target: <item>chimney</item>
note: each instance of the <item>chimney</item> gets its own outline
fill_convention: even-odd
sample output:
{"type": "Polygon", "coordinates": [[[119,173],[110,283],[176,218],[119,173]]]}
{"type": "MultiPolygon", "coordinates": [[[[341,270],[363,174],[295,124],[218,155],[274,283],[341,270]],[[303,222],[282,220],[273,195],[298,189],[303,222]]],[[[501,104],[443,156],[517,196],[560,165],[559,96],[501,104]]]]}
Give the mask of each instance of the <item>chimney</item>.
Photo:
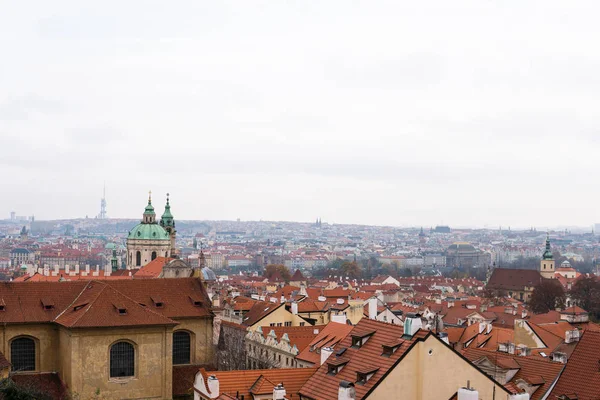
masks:
{"type": "Polygon", "coordinates": [[[333,353],[334,349],[330,347],[323,347],[321,348],[320,359],[320,365],[323,365],[326,361],[331,355],[333,353]]]}
{"type": "Polygon", "coordinates": [[[479,400],[479,396],[478,391],[473,388],[468,387],[470,384],[468,380],[467,387],[465,388],[460,388],[458,391],[458,397],[457,395],[458,400],[479,400]]]}
{"type": "Polygon", "coordinates": [[[59,266],[57,265],[55,265],[54,270],[54,275],[57,276],[58,276],[59,272],[59,266]]]}
{"type": "Polygon", "coordinates": [[[526,318],[527,314],[527,310],[523,309],[525,310],[522,310],[521,314],[521,318],[523,319],[526,318]]]}
{"type": "Polygon", "coordinates": [[[75,267],[75,274],[78,275],[79,275],[79,264],[76,264],[75,267]]]}
{"type": "Polygon", "coordinates": [[[90,269],[90,268],[89,264],[86,264],[85,269],[86,275],[89,275],[90,269]]]}
{"type": "Polygon", "coordinates": [[[298,313],[298,303],[295,301],[291,303],[291,312],[293,315],[297,315],[298,313]]]}
{"type": "Polygon", "coordinates": [[[285,303],[286,301],[285,297],[283,294],[280,299],[280,303],[285,303]]]}
{"type": "Polygon", "coordinates": [[[449,345],[448,333],[446,332],[440,332],[438,335],[440,339],[444,342],[449,345]]]}
{"type": "Polygon", "coordinates": [[[327,300],[326,297],[322,296],[318,296],[318,299],[317,300],[321,302],[325,302],[327,300]]]}
{"type": "Polygon", "coordinates": [[[70,272],[70,268],[68,264],[66,265],[65,266],[65,273],[67,276],[70,272]]]}
{"type": "Polygon", "coordinates": [[[273,392],[273,400],[285,400],[286,392],[285,387],[284,389],[283,383],[281,383],[274,387],[273,392]]]}
{"type": "Polygon", "coordinates": [[[207,383],[208,388],[211,398],[217,398],[220,394],[220,387],[218,378],[214,375],[210,375],[208,378],[207,383]]]}
{"type": "Polygon", "coordinates": [[[269,299],[271,303],[277,303],[277,298],[271,297],[269,298],[271,299],[269,299]]]}
{"type": "Polygon", "coordinates": [[[580,334],[578,329],[574,329],[574,330],[565,331],[565,343],[568,344],[574,342],[579,341],[580,337],[580,334]]]}
{"type": "Polygon", "coordinates": [[[368,309],[368,315],[369,319],[376,319],[377,317],[377,302],[378,302],[376,298],[371,298],[370,300],[369,298],[368,309]]]}
{"type": "Polygon", "coordinates": [[[339,385],[338,396],[338,400],[355,400],[356,398],[356,394],[355,387],[353,383],[342,380],[339,385]]]}
{"type": "Polygon", "coordinates": [[[411,337],[422,327],[421,315],[417,313],[407,313],[406,318],[404,322],[404,335],[411,337]]]}

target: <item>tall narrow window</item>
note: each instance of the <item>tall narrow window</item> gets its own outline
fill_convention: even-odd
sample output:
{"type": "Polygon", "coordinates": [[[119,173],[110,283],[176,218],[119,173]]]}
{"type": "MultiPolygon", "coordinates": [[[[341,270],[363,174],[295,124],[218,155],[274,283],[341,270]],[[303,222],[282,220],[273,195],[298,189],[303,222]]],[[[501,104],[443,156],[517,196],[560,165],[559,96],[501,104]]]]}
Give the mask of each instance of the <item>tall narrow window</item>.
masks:
{"type": "Polygon", "coordinates": [[[29,338],[17,338],[11,342],[11,357],[12,371],[16,372],[25,371],[35,371],[36,367],[36,358],[35,343],[33,339],[29,338]]]}
{"type": "Polygon", "coordinates": [[[136,266],[141,266],[141,253],[142,252],[138,251],[136,253],[136,266]]]}
{"type": "Polygon", "coordinates": [[[177,331],[173,333],[173,365],[186,364],[190,364],[190,352],[191,348],[190,344],[191,340],[189,333],[184,331],[177,331]]]}
{"type": "Polygon", "coordinates": [[[153,251],[151,255],[151,260],[152,260],[156,259],[157,255],[156,251],[153,251]]]}
{"type": "Polygon", "coordinates": [[[134,376],[135,368],[135,352],[134,347],[131,343],[125,342],[117,342],[110,348],[110,377],[129,377],[134,376]]]}

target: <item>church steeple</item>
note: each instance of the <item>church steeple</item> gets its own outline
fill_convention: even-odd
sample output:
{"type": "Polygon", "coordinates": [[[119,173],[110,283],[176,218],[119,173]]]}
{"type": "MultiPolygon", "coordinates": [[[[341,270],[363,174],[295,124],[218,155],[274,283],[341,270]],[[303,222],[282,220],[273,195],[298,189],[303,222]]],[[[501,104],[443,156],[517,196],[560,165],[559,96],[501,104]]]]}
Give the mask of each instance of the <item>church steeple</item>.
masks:
{"type": "Polygon", "coordinates": [[[142,223],[151,224],[152,224],[156,223],[156,214],[154,210],[154,208],[151,202],[151,191],[149,191],[148,203],[146,207],[143,215],[143,219],[142,223]]]}
{"type": "Polygon", "coordinates": [[[545,245],[545,250],[542,256],[542,259],[540,263],[540,273],[543,278],[550,279],[555,279],[555,261],[552,253],[550,244],[549,233],[548,233],[546,238],[545,245]]]}
{"type": "Polygon", "coordinates": [[[116,249],[113,249],[112,252],[111,264],[112,272],[116,272],[119,269],[118,265],[118,261],[116,253],[116,249]]]}
{"type": "Polygon", "coordinates": [[[167,196],[165,208],[163,215],[161,216],[160,225],[164,227],[174,227],[175,223],[174,224],[174,219],[170,209],[170,206],[169,193],[167,193],[167,196]]]}

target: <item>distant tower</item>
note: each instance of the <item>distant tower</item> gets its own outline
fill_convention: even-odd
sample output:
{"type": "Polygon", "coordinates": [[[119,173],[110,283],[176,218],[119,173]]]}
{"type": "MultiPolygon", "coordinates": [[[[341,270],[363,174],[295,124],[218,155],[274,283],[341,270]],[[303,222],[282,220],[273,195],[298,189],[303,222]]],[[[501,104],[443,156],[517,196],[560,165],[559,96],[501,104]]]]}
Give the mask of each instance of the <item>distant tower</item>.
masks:
{"type": "Polygon", "coordinates": [[[112,252],[112,256],[111,261],[112,272],[115,272],[119,269],[118,265],[118,261],[116,252],[116,248],[113,248],[112,252]]]}
{"type": "Polygon", "coordinates": [[[100,213],[98,217],[100,219],[105,219],[107,218],[106,211],[106,205],[105,186],[104,184],[103,192],[103,196],[101,200],[101,208],[100,213]]]}
{"type": "Polygon", "coordinates": [[[545,245],[545,250],[542,256],[542,259],[540,263],[540,273],[543,278],[550,279],[555,279],[555,262],[550,246],[549,234],[547,234],[545,245]]]}
{"type": "Polygon", "coordinates": [[[161,217],[160,224],[167,232],[170,238],[170,244],[171,242],[170,248],[169,257],[176,257],[176,236],[175,223],[174,218],[170,210],[170,206],[169,193],[167,193],[167,198],[165,207],[165,211],[161,217]]]}

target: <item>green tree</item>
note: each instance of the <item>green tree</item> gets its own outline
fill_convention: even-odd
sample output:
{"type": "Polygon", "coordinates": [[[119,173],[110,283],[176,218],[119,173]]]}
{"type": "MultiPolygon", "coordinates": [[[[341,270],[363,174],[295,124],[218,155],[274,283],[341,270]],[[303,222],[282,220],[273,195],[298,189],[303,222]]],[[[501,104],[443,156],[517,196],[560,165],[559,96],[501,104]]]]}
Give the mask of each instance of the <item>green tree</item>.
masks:
{"type": "Polygon", "coordinates": [[[575,304],[589,312],[591,317],[595,320],[600,320],[600,281],[595,277],[583,277],[576,281],[569,293],[575,304]]]}
{"type": "Polygon", "coordinates": [[[263,275],[265,278],[270,279],[278,272],[281,277],[285,282],[289,282],[291,278],[291,274],[289,269],[285,265],[279,264],[268,264],[265,268],[263,275]]]}
{"type": "Polygon", "coordinates": [[[558,281],[545,279],[534,288],[531,299],[529,304],[531,311],[537,314],[545,313],[556,308],[564,308],[565,300],[565,293],[562,287],[558,281]]]}
{"type": "Polygon", "coordinates": [[[351,279],[358,279],[361,277],[362,271],[360,267],[355,261],[351,262],[346,261],[342,265],[340,269],[343,276],[345,276],[351,279]]]}

